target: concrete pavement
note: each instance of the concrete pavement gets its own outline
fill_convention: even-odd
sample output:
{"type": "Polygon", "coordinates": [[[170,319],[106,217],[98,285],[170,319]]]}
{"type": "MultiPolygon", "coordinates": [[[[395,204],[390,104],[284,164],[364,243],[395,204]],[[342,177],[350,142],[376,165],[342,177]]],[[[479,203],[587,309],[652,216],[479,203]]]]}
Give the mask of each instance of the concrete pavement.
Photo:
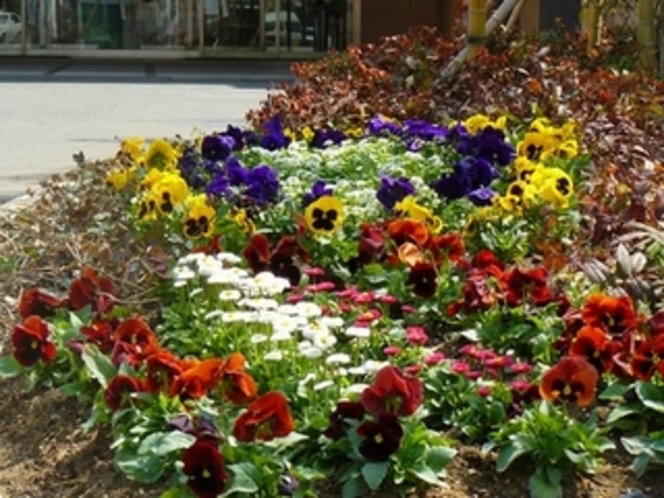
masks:
{"type": "Polygon", "coordinates": [[[57,58],[31,59],[0,58],[0,205],[20,195],[52,174],[74,168],[73,154],[81,152],[89,159],[105,159],[115,154],[121,137],[140,136],[147,138],[190,136],[194,130],[209,132],[225,129],[227,124],[243,125],[246,110],[257,107],[278,82],[293,80],[288,61],[247,61],[227,60],[163,61],[139,60],[117,61],[83,60],[57,58]]]}

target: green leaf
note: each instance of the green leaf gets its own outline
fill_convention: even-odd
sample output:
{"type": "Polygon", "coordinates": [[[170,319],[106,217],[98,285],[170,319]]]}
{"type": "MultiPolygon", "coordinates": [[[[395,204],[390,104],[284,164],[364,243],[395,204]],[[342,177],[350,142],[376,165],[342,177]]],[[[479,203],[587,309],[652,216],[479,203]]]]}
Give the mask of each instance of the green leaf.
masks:
{"type": "Polygon", "coordinates": [[[426,465],[431,468],[434,472],[438,473],[444,469],[456,454],[457,452],[454,448],[442,446],[437,446],[429,449],[426,453],[424,459],[426,465]]]}
{"type": "Polygon", "coordinates": [[[368,492],[369,490],[364,480],[361,476],[358,475],[346,481],[342,487],[341,492],[342,498],[357,498],[362,496],[368,492]]]}
{"type": "Polygon", "coordinates": [[[645,406],[659,413],[664,413],[664,394],[660,388],[648,382],[637,382],[635,386],[635,390],[638,397],[645,406]]]}
{"type": "Polygon", "coordinates": [[[640,413],[640,406],[631,402],[630,404],[620,405],[615,408],[608,414],[606,422],[608,424],[613,424],[617,421],[623,418],[636,414],[640,413]]]}
{"type": "Polygon", "coordinates": [[[6,356],[0,357],[0,379],[10,378],[18,376],[24,372],[24,368],[18,362],[13,355],[6,356]]]}
{"type": "Polygon", "coordinates": [[[636,436],[632,437],[622,437],[620,440],[624,448],[629,454],[634,455],[639,455],[643,453],[649,453],[650,451],[649,444],[650,440],[646,437],[642,436],[636,436]]]}
{"type": "Polygon", "coordinates": [[[270,447],[274,449],[276,453],[280,452],[305,440],[309,439],[309,436],[301,433],[295,432],[291,432],[286,437],[276,438],[270,441],[264,443],[265,446],[270,447]]]}
{"type": "Polygon", "coordinates": [[[116,454],[116,462],[120,470],[130,478],[138,482],[148,484],[156,482],[160,478],[163,473],[163,462],[158,458],[151,455],[136,455],[128,454],[126,458],[122,458],[116,454]]]}
{"type": "Polygon", "coordinates": [[[651,460],[651,456],[646,453],[642,453],[637,456],[633,461],[631,466],[633,471],[637,477],[641,477],[645,472],[651,460]]]}
{"type": "Polygon", "coordinates": [[[496,465],[496,469],[498,472],[502,472],[506,470],[518,457],[528,452],[529,452],[529,448],[527,448],[522,445],[512,443],[501,449],[497,458],[496,465]]]}
{"type": "Polygon", "coordinates": [[[195,436],[179,431],[171,431],[169,432],[156,432],[149,435],[142,441],[137,451],[139,455],[151,454],[158,456],[163,456],[175,451],[178,451],[190,447],[196,440],[195,436]]]}
{"type": "Polygon", "coordinates": [[[368,462],[363,465],[361,469],[361,473],[366,483],[371,490],[377,490],[380,486],[387,474],[389,468],[389,464],[388,460],[383,462],[368,462]]]}
{"type": "Polygon", "coordinates": [[[188,498],[196,496],[190,492],[188,488],[185,488],[180,486],[176,486],[168,489],[161,494],[158,498],[188,498]]]}
{"type": "Polygon", "coordinates": [[[528,481],[528,487],[531,498],[563,498],[562,487],[560,484],[552,484],[547,478],[545,473],[538,469],[538,471],[531,476],[528,481]]]}
{"type": "Polygon", "coordinates": [[[89,371],[91,376],[105,389],[111,379],[115,375],[117,371],[110,358],[95,349],[90,349],[86,348],[83,352],[81,358],[89,371]]]}
{"type": "Polygon", "coordinates": [[[422,464],[412,469],[413,474],[420,480],[433,485],[441,485],[441,480],[438,474],[428,466],[422,464]]]}
{"type": "Polygon", "coordinates": [[[250,474],[254,474],[257,469],[251,464],[247,462],[242,463],[229,465],[228,468],[232,474],[232,479],[227,490],[223,496],[229,496],[235,493],[246,494],[252,494],[258,492],[260,488],[258,483],[253,480],[250,474]]]}
{"type": "Polygon", "coordinates": [[[622,401],[624,398],[624,394],[632,387],[629,385],[617,383],[614,383],[609,386],[596,397],[602,400],[615,400],[622,401]]]}

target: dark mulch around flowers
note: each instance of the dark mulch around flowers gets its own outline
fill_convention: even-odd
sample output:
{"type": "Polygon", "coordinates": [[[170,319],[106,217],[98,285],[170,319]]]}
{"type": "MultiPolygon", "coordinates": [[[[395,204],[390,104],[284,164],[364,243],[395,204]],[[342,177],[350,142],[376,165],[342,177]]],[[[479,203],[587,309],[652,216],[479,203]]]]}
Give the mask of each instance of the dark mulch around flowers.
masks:
{"type": "MultiPolygon", "coordinates": [[[[16,300],[24,289],[37,285],[58,291],[82,266],[94,266],[118,283],[124,294],[119,299],[148,313],[155,305],[147,296],[159,263],[158,254],[147,245],[135,245],[131,240],[128,229],[117,222],[122,205],[108,193],[98,179],[103,177],[98,171],[106,167],[102,162],[83,165],[60,177],[55,177],[34,194],[34,202],[18,211],[0,212],[0,322],[1,352],[8,352],[11,346],[8,340],[12,325],[18,318],[15,309],[16,300]]],[[[110,439],[103,429],[85,433],[81,427],[89,414],[89,404],[64,396],[55,390],[40,388],[27,392],[25,378],[0,381],[0,497],[114,497],[159,496],[159,485],[148,488],[130,482],[113,468],[110,439]]],[[[527,496],[526,481],[531,472],[527,461],[520,462],[501,475],[496,472],[494,460],[474,447],[461,447],[448,469],[448,490],[421,493],[417,496],[459,498],[463,497],[520,498],[527,496]]],[[[650,497],[663,496],[664,478],[653,469],[638,480],[629,469],[630,457],[615,451],[594,476],[567,483],[565,497],[616,498],[637,488],[650,497]]]]}

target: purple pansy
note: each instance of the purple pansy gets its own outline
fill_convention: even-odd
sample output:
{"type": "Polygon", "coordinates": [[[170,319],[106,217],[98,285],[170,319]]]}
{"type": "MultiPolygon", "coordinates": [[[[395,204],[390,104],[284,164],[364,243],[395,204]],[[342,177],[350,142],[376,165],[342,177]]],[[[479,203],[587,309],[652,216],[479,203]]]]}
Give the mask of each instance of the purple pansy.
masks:
{"type": "Polygon", "coordinates": [[[347,138],[343,132],[339,130],[317,130],[314,135],[312,139],[311,144],[313,147],[322,149],[330,145],[338,145],[347,138]]]}
{"type": "Polygon", "coordinates": [[[204,137],[201,144],[201,154],[204,159],[215,162],[220,161],[224,161],[229,157],[235,146],[235,140],[229,135],[215,133],[204,137]]]}
{"type": "Polygon", "coordinates": [[[305,208],[310,204],[321,197],[326,196],[333,196],[333,189],[327,186],[325,181],[319,179],[312,187],[310,191],[305,193],[302,197],[302,207],[305,208]]]}
{"type": "Polygon", "coordinates": [[[276,170],[273,169],[266,165],[260,165],[248,170],[247,171],[245,181],[246,188],[243,194],[260,204],[266,204],[276,200],[278,195],[280,186],[276,170]]]}
{"type": "Polygon", "coordinates": [[[391,211],[394,207],[396,203],[404,199],[406,196],[415,194],[415,188],[407,178],[394,178],[385,174],[381,174],[381,185],[376,194],[377,198],[385,208],[391,211]]]}
{"type": "Polygon", "coordinates": [[[492,200],[495,195],[497,195],[497,192],[490,188],[491,187],[483,186],[468,193],[468,198],[474,205],[481,206],[487,206],[492,204],[492,200]]]}
{"type": "Polygon", "coordinates": [[[285,135],[280,116],[276,115],[266,122],[263,127],[264,129],[264,134],[260,141],[260,146],[268,150],[276,150],[288,147],[291,141],[291,139],[285,135]]]}
{"type": "Polygon", "coordinates": [[[376,116],[368,121],[367,127],[367,131],[370,135],[375,136],[379,136],[385,134],[390,134],[395,135],[399,134],[400,130],[399,125],[391,121],[386,120],[379,116],[376,116]]]}

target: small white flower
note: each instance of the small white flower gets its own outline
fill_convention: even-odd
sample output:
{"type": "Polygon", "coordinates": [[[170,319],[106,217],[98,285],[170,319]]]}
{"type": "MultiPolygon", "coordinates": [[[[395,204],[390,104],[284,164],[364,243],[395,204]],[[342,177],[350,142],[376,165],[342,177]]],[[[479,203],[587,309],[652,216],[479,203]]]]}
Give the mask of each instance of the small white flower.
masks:
{"type": "Polygon", "coordinates": [[[270,340],[273,342],[278,342],[291,340],[293,337],[290,331],[286,330],[279,330],[275,332],[270,336],[270,340]]]}
{"type": "Polygon", "coordinates": [[[277,311],[281,314],[286,315],[298,315],[299,312],[297,307],[293,304],[287,303],[286,304],[282,304],[278,307],[277,311]]]}
{"type": "Polygon", "coordinates": [[[342,396],[348,396],[353,395],[362,394],[367,387],[369,387],[369,385],[364,383],[356,383],[358,384],[353,384],[347,387],[344,392],[342,396]]]}
{"type": "Polygon", "coordinates": [[[225,263],[229,265],[236,265],[242,263],[242,258],[237,255],[233,253],[227,252],[221,252],[216,255],[218,261],[223,264],[225,263]]]}
{"type": "Polygon", "coordinates": [[[258,318],[259,314],[255,312],[241,311],[229,311],[223,313],[220,317],[222,321],[227,322],[242,322],[249,323],[256,322],[258,318]]]}
{"type": "Polygon", "coordinates": [[[350,363],[351,359],[349,355],[345,353],[335,353],[328,356],[325,360],[326,364],[333,365],[339,365],[346,364],[350,363]]]}
{"type": "Polygon", "coordinates": [[[319,319],[320,323],[330,328],[338,328],[344,325],[344,320],[340,317],[336,317],[324,316],[319,319]]]}
{"type": "Polygon", "coordinates": [[[264,355],[262,359],[269,361],[279,361],[283,359],[283,354],[281,351],[275,350],[276,351],[271,351],[264,355]]]}
{"type": "Polygon", "coordinates": [[[191,253],[186,255],[182,257],[178,260],[178,264],[182,264],[197,263],[205,257],[204,253],[197,252],[195,253],[191,253]]]}
{"type": "Polygon", "coordinates": [[[373,360],[369,359],[370,360],[366,360],[362,366],[366,374],[373,373],[378,371],[389,364],[389,362],[373,360]]]}
{"type": "Polygon", "coordinates": [[[314,385],[313,387],[314,391],[320,391],[328,388],[334,385],[334,382],[330,380],[326,380],[315,384],[314,385]]]}
{"type": "Polygon", "coordinates": [[[260,310],[264,310],[275,309],[278,307],[278,303],[276,300],[269,298],[242,298],[238,303],[238,305],[253,309],[260,310]]]}
{"type": "Polygon", "coordinates": [[[198,261],[198,271],[201,276],[208,277],[212,275],[217,271],[221,270],[219,262],[211,255],[205,255],[204,258],[198,261]]]}
{"type": "Polygon", "coordinates": [[[352,326],[345,330],[345,334],[347,337],[364,338],[368,338],[371,332],[369,327],[360,327],[352,326]]]}
{"type": "Polygon", "coordinates": [[[304,301],[300,301],[294,306],[298,309],[298,315],[310,318],[319,317],[322,315],[322,309],[316,303],[304,301]]]}
{"type": "Polygon", "coordinates": [[[187,281],[192,279],[196,277],[196,273],[192,269],[187,266],[176,266],[173,270],[173,277],[175,281],[174,286],[179,287],[185,285],[187,281]]]}
{"type": "Polygon", "coordinates": [[[199,287],[192,290],[189,294],[189,298],[193,298],[203,292],[203,289],[199,287]]]}
{"type": "Polygon", "coordinates": [[[207,283],[212,284],[228,284],[240,287],[244,281],[248,279],[248,272],[244,269],[232,267],[234,268],[220,268],[208,276],[207,283]]]}
{"type": "Polygon", "coordinates": [[[219,299],[222,301],[238,301],[241,297],[241,292],[235,289],[224,289],[226,290],[222,290],[219,294],[219,299]]]}
{"type": "Polygon", "coordinates": [[[320,334],[329,334],[329,328],[318,321],[315,321],[307,325],[302,328],[302,335],[307,339],[313,340],[314,337],[320,334]]]}
{"type": "Polygon", "coordinates": [[[354,366],[356,367],[351,367],[347,369],[347,373],[354,375],[365,375],[365,370],[363,366],[354,366]]]}
{"type": "Polygon", "coordinates": [[[268,340],[268,336],[264,334],[255,334],[250,337],[250,342],[253,344],[258,344],[264,342],[268,340]]]}
{"type": "Polygon", "coordinates": [[[320,333],[316,335],[312,338],[313,346],[321,350],[325,351],[329,349],[334,346],[337,342],[336,338],[333,334],[329,333],[320,333]]]}
{"type": "Polygon", "coordinates": [[[312,345],[308,346],[310,347],[303,347],[299,348],[300,354],[301,354],[306,357],[312,359],[318,358],[322,356],[323,352],[322,350],[312,345]]]}
{"type": "Polygon", "coordinates": [[[222,310],[215,310],[208,312],[204,317],[205,320],[208,320],[222,316],[225,312],[222,310]]]}

